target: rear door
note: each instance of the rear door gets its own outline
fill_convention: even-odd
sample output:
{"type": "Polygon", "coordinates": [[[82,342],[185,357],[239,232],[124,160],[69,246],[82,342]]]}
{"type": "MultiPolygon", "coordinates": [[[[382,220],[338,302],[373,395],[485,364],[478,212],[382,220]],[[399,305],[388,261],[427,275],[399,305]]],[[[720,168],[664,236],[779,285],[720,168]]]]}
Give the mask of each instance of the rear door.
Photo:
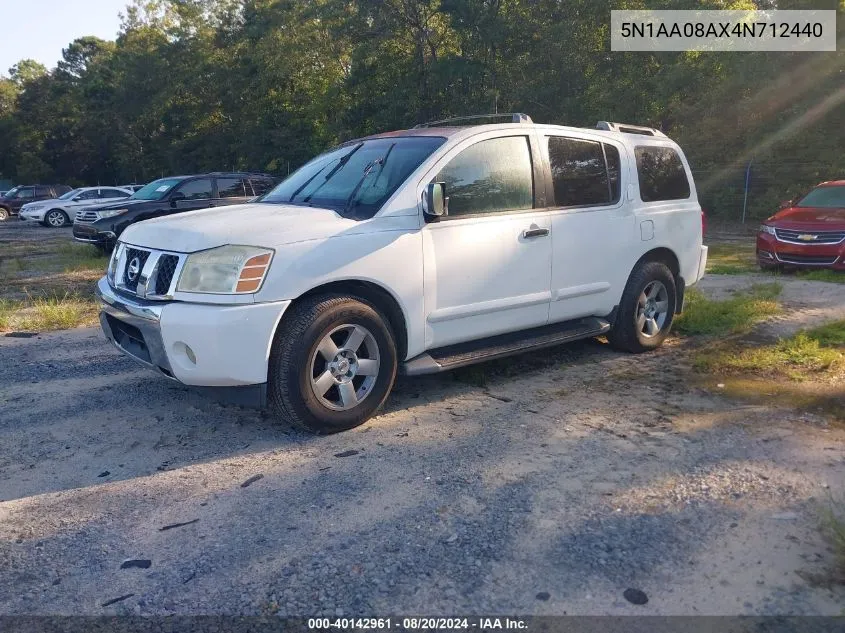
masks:
{"type": "Polygon", "coordinates": [[[630,270],[628,259],[635,225],[635,218],[630,205],[622,198],[630,176],[622,166],[629,164],[623,144],[605,137],[584,134],[543,130],[540,138],[543,158],[548,168],[547,174],[553,245],[550,322],[556,322],[587,316],[603,316],[610,313],[616,305],[630,270]]]}
{"type": "Polygon", "coordinates": [[[243,204],[253,197],[251,188],[244,178],[234,177],[219,177],[216,179],[218,192],[218,200],[219,204],[224,205],[243,204]]]}

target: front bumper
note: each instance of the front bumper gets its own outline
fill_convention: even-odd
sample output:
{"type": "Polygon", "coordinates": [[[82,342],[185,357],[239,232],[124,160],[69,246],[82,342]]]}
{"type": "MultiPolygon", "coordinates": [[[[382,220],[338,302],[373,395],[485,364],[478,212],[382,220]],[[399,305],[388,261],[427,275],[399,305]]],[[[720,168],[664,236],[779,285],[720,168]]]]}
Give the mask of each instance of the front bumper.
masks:
{"type": "Polygon", "coordinates": [[[100,321],[106,337],[121,351],[148,368],[187,385],[214,387],[238,387],[262,385],[266,383],[270,351],[277,324],[291,301],[230,305],[188,303],[177,301],[151,301],[128,297],[114,290],[104,276],[97,284],[96,295],[101,306],[100,321]]]}
{"type": "Polygon", "coordinates": [[[92,244],[105,247],[112,246],[116,243],[116,236],[114,232],[110,231],[104,231],[100,229],[92,224],[74,222],[73,227],[73,236],[76,241],[92,244]]]}
{"type": "Polygon", "coordinates": [[[19,213],[19,218],[24,221],[31,221],[42,222],[44,219],[45,211],[31,211],[27,210],[19,213]]]}
{"type": "Polygon", "coordinates": [[[780,266],[796,268],[825,268],[839,270],[845,270],[845,244],[796,244],[779,240],[775,236],[762,232],[757,235],[756,246],[756,255],[758,263],[765,268],[780,266]]]}

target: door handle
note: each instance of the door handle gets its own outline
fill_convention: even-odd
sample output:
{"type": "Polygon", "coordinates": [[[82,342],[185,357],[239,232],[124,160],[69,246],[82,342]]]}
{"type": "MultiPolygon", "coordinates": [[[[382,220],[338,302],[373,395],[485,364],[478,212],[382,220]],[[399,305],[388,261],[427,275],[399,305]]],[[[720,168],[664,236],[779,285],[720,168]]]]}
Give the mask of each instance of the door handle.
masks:
{"type": "Polygon", "coordinates": [[[548,236],[550,232],[548,228],[543,228],[533,227],[522,231],[522,237],[527,239],[532,238],[544,236],[548,236]]]}

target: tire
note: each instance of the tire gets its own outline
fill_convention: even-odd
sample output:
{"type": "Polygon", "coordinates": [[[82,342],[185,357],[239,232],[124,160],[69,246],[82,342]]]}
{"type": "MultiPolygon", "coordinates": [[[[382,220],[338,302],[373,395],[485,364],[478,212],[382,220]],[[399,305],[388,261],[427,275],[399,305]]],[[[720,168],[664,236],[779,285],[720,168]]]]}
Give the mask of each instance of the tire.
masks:
{"type": "Polygon", "coordinates": [[[398,362],[394,335],[387,319],[373,306],[355,297],[340,295],[321,295],[296,302],[285,315],[274,339],[268,370],[268,394],[271,407],[276,414],[297,426],[318,434],[326,434],[347,430],[363,424],[383,405],[395,381],[398,362]],[[345,346],[354,333],[353,354],[345,346]],[[362,361],[366,363],[366,375],[362,361]]]}
{"type": "Polygon", "coordinates": [[[622,296],[614,325],[607,338],[615,349],[632,353],[642,353],[660,347],[667,337],[673,321],[677,299],[675,279],[668,267],[662,263],[653,261],[639,264],[631,274],[622,296]]]}
{"type": "Polygon", "coordinates": [[[46,226],[54,228],[61,228],[67,226],[69,223],[69,219],[66,213],[59,209],[52,209],[45,214],[43,224],[46,226]]]}
{"type": "Polygon", "coordinates": [[[4,221],[8,220],[10,216],[9,212],[6,208],[2,207],[0,207],[0,221],[4,221]]]}

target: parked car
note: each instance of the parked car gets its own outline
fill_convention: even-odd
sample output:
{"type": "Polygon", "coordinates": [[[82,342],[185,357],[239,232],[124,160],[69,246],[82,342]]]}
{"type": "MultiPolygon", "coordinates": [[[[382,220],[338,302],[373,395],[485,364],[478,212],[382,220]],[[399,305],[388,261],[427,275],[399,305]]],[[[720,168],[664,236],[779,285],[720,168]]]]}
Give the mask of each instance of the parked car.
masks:
{"type": "Polygon", "coordinates": [[[845,270],[845,180],[822,182],[799,199],[783,203],[781,209],[761,225],[756,242],[757,261],[762,269],[791,268],[825,268],[845,270]]]}
{"type": "Polygon", "coordinates": [[[35,201],[53,199],[57,198],[71,190],[71,187],[64,185],[28,185],[24,186],[17,186],[7,192],[0,199],[0,221],[6,220],[13,215],[16,215],[22,206],[27,203],[35,201]]]}
{"type": "Polygon", "coordinates": [[[704,275],[708,248],[702,245],[702,215],[688,163],[678,145],[655,129],[600,122],[598,130],[533,124],[526,115],[514,115],[514,123],[451,127],[455,121],[372,136],[343,144],[313,159],[255,204],[154,219],[131,226],[123,233],[97,289],[104,333],[121,351],[160,373],[188,385],[211,386],[245,402],[269,403],[280,417],[318,433],[336,432],[362,424],[385,402],[398,372],[411,375],[432,373],[583,338],[606,335],[613,347],[637,354],[662,345],[686,291],[704,275]]]}
{"type": "Polygon", "coordinates": [[[64,194],[57,199],[24,204],[20,210],[19,215],[22,220],[37,221],[46,226],[58,228],[71,225],[78,211],[92,205],[119,201],[130,197],[133,193],[126,189],[114,187],[86,187],[72,190],[64,194]]]}
{"type": "Polygon", "coordinates": [[[74,221],[73,236],[78,241],[93,244],[104,250],[111,250],[116,240],[127,227],[134,223],[153,218],[218,206],[228,206],[246,202],[256,195],[265,193],[275,186],[278,180],[270,175],[234,172],[216,172],[202,175],[179,176],[159,179],[142,187],[128,199],[120,202],[89,207],[78,213],[74,221]]]}

